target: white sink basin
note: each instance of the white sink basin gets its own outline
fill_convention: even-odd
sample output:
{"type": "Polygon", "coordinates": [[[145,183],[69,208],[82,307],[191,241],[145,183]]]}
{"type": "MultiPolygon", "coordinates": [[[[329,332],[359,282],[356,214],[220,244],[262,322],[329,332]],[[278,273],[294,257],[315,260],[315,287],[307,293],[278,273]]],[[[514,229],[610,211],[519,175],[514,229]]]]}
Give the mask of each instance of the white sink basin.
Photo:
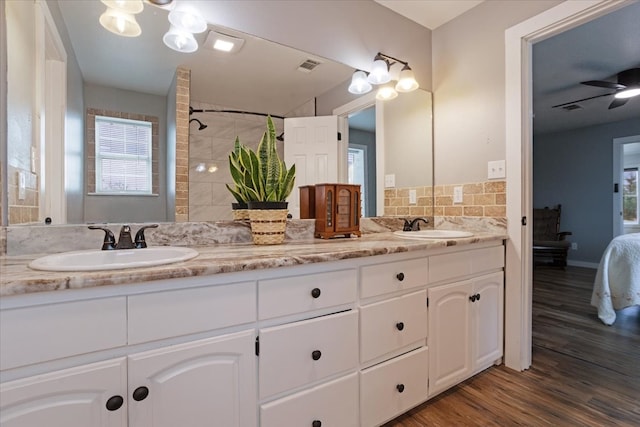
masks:
{"type": "Polygon", "coordinates": [[[189,260],[197,256],[198,252],[192,248],[179,247],[159,246],[140,249],[114,250],[95,250],[75,251],[49,255],[36,259],[30,263],[29,267],[36,270],[57,271],[93,271],[155,266],[189,260]]]}
{"type": "Polygon", "coordinates": [[[470,237],[474,234],[466,231],[450,230],[419,230],[417,231],[395,231],[394,234],[398,236],[403,238],[414,239],[438,239],[461,238],[470,237]]]}

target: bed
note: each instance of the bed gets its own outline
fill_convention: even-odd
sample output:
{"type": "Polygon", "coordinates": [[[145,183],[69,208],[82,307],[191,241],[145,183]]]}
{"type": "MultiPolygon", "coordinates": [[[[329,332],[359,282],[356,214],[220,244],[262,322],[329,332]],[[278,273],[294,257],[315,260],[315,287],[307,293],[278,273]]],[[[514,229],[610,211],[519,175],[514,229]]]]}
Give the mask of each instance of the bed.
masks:
{"type": "Polygon", "coordinates": [[[613,239],[605,250],[599,265],[594,283],[591,304],[597,308],[599,317],[606,325],[612,325],[616,319],[616,311],[634,305],[640,305],[640,233],[620,235],[613,239]]]}

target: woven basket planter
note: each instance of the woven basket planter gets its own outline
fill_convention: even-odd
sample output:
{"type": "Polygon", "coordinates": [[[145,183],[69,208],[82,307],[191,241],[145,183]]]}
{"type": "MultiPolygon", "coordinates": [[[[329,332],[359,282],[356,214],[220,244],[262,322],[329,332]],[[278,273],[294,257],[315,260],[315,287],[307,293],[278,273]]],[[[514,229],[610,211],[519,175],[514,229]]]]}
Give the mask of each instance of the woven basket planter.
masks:
{"type": "Polygon", "coordinates": [[[232,207],[233,219],[234,221],[238,221],[249,220],[249,216],[247,204],[241,203],[232,203],[232,207]]]}
{"type": "Polygon", "coordinates": [[[270,208],[258,209],[253,208],[258,207],[250,202],[248,211],[250,220],[253,242],[258,245],[271,245],[280,244],[284,242],[288,210],[286,208],[286,203],[275,206],[278,207],[284,206],[284,209],[274,209],[270,208]]]}

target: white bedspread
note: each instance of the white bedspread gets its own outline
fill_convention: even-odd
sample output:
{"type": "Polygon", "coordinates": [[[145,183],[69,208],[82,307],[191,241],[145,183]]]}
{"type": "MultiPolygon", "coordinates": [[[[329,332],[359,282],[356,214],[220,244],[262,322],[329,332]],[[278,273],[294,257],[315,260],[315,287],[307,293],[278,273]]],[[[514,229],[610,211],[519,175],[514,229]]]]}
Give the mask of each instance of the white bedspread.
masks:
{"type": "Polygon", "coordinates": [[[630,306],[640,304],[640,233],[634,233],[619,236],[613,239],[605,250],[600,262],[594,284],[591,305],[596,306],[598,310],[598,316],[606,325],[614,324],[616,317],[615,311],[630,306]]]}

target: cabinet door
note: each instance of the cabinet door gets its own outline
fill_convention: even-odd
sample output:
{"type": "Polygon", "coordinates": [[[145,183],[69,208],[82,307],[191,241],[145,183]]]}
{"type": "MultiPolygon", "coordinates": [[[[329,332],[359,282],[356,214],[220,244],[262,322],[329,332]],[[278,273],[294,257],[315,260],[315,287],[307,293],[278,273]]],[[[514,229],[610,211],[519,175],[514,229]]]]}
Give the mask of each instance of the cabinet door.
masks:
{"type": "Polygon", "coordinates": [[[429,300],[428,345],[430,353],[429,362],[429,395],[432,396],[446,389],[467,377],[471,371],[471,337],[470,333],[471,317],[471,299],[473,285],[471,281],[464,281],[436,287],[428,289],[429,300]]]}
{"type": "Polygon", "coordinates": [[[6,383],[0,384],[0,426],[5,427],[36,427],[40,426],[55,427],[84,426],[111,427],[123,427],[127,426],[126,371],[126,358],[119,358],[113,360],[85,365],[6,383]]]}
{"type": "Polygon", "coordinates": [[[254,341],[256,333],[254,330],[167,347],[129,356],[129,404],[131,425],[138,427],[217,426],[221,427],[248,426],[254,427],[257,423],[254,341]],[[148,392],[146,398],[144,386],[148,392]]]}
{"type": "Polygon", "coordinates": [[[474,371],[482,370],[490,366],[503,355],[503,273],[494,273],[473,280],[474,294],[481,296],[473,304],[473,334],[474,339],[473,352],[473,361],[474,371]]]}

